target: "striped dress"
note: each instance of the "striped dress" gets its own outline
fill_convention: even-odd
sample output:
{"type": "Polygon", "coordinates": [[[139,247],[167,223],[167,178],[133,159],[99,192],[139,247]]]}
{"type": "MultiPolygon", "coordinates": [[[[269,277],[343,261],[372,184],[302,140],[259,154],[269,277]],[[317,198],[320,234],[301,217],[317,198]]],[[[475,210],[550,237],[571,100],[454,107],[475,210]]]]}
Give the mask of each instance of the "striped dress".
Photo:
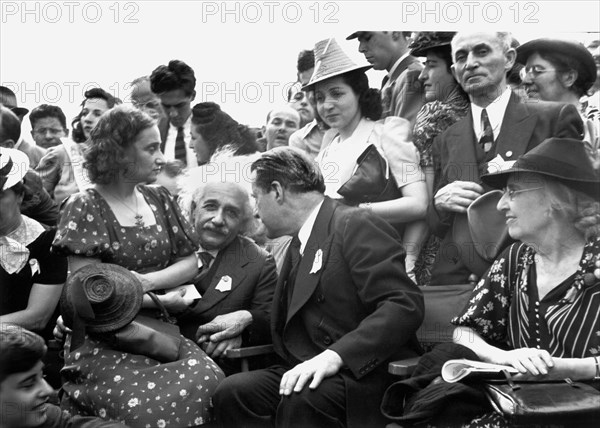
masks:
{"type": "Polygon", "coordinates": [[[553,357],[570,358],[581,358],[600,355],[600,279],[593,275],[600,260],[600,238],[594,238],[585,246],[578,270],[540,300],[537,292],[534,250],[525,244],[517,243],[511,246],[496,260],[487,273],[474,289],[471,298],[462,314],[451,321],[455,325],[466,326],[473,329],[490,344],[506,349],[531,348],[546,349],[553,357]]]}

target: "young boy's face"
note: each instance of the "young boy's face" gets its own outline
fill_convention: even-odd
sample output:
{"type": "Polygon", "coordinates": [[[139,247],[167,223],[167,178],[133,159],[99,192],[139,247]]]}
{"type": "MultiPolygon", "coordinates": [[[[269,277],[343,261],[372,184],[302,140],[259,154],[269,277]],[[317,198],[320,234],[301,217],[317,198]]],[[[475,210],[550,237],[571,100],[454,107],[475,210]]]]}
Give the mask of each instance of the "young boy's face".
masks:
{"type": "Polygon", "coordinates": [[[17,427],[21,428],[38,427],[46,421],[47,402],[52,389],[44,379],[42,375],[43,362],[39,361],[33,368],[28,371],[17,373],[7,376],[0,386],[0,425],[4,427],[17,427]]]}

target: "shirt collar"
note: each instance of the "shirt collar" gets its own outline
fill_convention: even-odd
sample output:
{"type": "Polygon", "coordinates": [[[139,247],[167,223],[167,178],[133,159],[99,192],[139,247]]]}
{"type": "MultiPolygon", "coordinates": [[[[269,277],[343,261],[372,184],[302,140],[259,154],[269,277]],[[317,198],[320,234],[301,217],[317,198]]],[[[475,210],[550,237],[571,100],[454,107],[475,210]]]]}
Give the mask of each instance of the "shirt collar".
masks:
{"type": "MultiPolygon", "coordinates": [[[[189,117],[183,125],[183,127],[185,135],[189,135],[191,132],[191,120],[192,114],[190,113],[189,117]]],[[[174,126],[169,120],[169,128],[171,132],[177,133],[178,127],[174,126]]]]}
{"type": "Polygon", "coordinates": [[[300,241],[301,245],[300,250],[300,254],[303,254],[305,248],[312,231],[315,222],[319,211],[322,205],[324,200],[322,200],[313,210],[306,220],[301,228],[298,233],[298,237],[300,241]]]}
{"type": "Polygon", "coordinates": [[[394,73],[399,66],[400,63],[410,55],[410,51],[408,51],[400,57],[398,59],[390,70],[387,75],[389,79],[387,83],[385,84],[389,84],[392,79],[392,77],[394,73]]]}
{"type": "MultiPolygon", "coordinates": [[[[504,115],[510,98],[511,92],[510,87],[507,87],[504,92],[485,108],[487,112],[489,120],[493,130],[494,140],[496,140],[500,131],[504,115]]],[[[471,102],[471,108],[473,119],[473,127],[476,137],[480,138],[483,132],[481,124],[481,116],[483,108],[471,102]]]]}

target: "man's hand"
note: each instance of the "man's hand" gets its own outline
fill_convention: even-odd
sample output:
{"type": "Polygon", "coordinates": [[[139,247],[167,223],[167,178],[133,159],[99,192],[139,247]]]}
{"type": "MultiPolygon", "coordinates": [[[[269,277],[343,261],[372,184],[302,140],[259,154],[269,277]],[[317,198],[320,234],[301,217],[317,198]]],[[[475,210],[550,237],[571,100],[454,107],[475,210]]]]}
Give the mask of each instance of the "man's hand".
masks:
{"type": "Polygon", "coordinates": [[[207,341],[214,342],[220,342],[226,339],[231,339],[241,335],[244,329],[252,323],[252,315],[247,310],[240,310],[232,313],[217,316],[209,323],[199,326],[196,335],[196,342],[200,344],[207,341]]]}
{"type": "Polygon", "coordinates": [[[309,386],[310,389],[316,389],[324,378],[337,374],[343,364],[341,357],[334,351],[328,349],[319,354],[311,359],[299,364],[292,369],[286,372],[281,379],[279,391],[280,395],[289,395],[293,392],[301,392],[308,380],[312,378],[312,381],[309,386]]]}
{"type": "Polygon", "coordinates": [[[201,348],[212,358],[217,358],[223,355],[226,350],[231,349],[239,349],[242,345],[242,339],[241,334],[237,336],[232,338],[222,340],[218,342],[207,341],[201,342],[201,348]]]}
{"type": "Polygon", "coordinates": [[[462,181],[455,181],[450,183],[438,190],[434,197],[434,202],[435,208],[439,211],[448,211],[462,213],[466,213],[467,209],[474,200],[484,193],[484,190],[482,186],[474,182],[462,181]]]}

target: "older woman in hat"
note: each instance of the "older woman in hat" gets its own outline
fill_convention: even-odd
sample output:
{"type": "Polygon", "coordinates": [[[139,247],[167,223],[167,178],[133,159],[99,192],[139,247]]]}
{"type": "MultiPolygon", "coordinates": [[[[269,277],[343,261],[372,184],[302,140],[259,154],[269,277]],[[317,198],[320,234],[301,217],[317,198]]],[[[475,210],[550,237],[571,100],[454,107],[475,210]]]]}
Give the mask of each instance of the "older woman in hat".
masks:
{"type": "Polygon", "coordinates": [[[594,156],[597,161],[598,142],[600,127],[597,117],[593,118],[588,116],[582,103],[583,99],[595,83],[597,72],[595,61],[591,53],[581,43],[566,40],[541,38],[530,41],[517,48],[517,62],[525,65],[522,74],[523,83],[529,98],[571,104],[577,107],[581,113],[585,126],[585,131],[584,141],[590,143],[594,156]]]}
{"type": "MultiPolygon", "coordinates": [[[[102,115],[90,136],[89,146],[85,153],[85,166],[93,186],[85,191],[73,194],[63,205],[58,230],[53,246],[54,252],[70,256],[70,271],[74,272],[84,265],[101,262],[117,264],[137,273],[146,291],[167,289],[190,282],[197,272],[196,243],[191,227],[181,214],[179,208],[165,188],[146,184],[155,182],[165,162],[160,149],[160,135],[155,121],[144,112],[129,106],[119,106],[102,115]]],[[[187,302],[180,293],[174,291],[158,297],[173,310],[185,310],[187,302]]],[[[154,306],[149,297],[146,297],[146,306],[154,306]]]]}
{"type": "Polygon", "coordinates": [[[192,140],[190,146],[194,149],[199,166],[208,163],[213,155],[219,151],[227,152],[231,155],[245,155],[258,152],[258,147],[255,135],[247,125],[242,125],[237,122],[226,113],[222,111],[218,104],[211,102],[202,102],[193,107],[191,120],[192,124],[191,131],[192,140]]]}
{"type": "Polygon", "coordinates": [[[65,366],[61,372],[64,379],[61,407],[73,414],[98,417],[122,422],[131,427],[184,427],[201,425],[211,420],[211,397],[224,375],[220,368],[192,341],[183,337],[168,324],[138,315],[142,303],[143,289],[141,282],[131,271],[117,265],[100,263],[85,266],[69,277],[60,303],[65,322],[72,330],[65,343],[65,366]]]}
{"type": "Polygon", "coordinates": [[[92,186],[83,168],[83,150],[84,144],[89,138],[101,115],[122,102],[101,88],[91,88],[85,92],[80,112],[72,121],[72,140],[65,138],[61,138],[61,144],[50,148],[40,161],[36,169],[42,179],[45,190],[59,203],[72,194],[92,186]]]}
{"type": "Polygon", "coordinates": [[[533,380],[565,379],[588,381],[600,379],[600,336],[599,332],[600,292],[600,178],[592,165],[580,140],[550,138],[511,164],[500,165],[500,170],[481,177],[484,182],[504,191],[497,208],[504,213],[510,236],[519,241],[507,248],[496,260],[473,291],[472,298],[462,313],[451,321],[457,326],[454,335],[455,342],[470,349],[483,361],[512,366],[525,376],[533,380]]]}
{"type": "Polygon", "coordinates": [[[0,147],[0,323],[11,322],[39,333],[46,339],[52,339],[52,326],[48,324],[52,317],[56,318],[56,309],[67,274],[67,259],[50,252],[50,247],[55,235],[56,229],[46,230],[40,223],[22,214],[20,208],[25,192],[24,178],[28,170],[29,160],[26,154],[18,150],[0,147]]]}
{"type": "Polygon", "coordinates": [[[330,128],[325,134],[320,152],[316,159],[319,164],[325,178],[327,196],[369,209],[404,230],[403,235],[407,250],[407,270],[412,270],[418,251],[414,244],[422,239],[416,235],[415,221],[424,218],[428,203],[426,186],[419,163],[417,149],[410,140],[410,125],[408,121],[398,117],[392,117],[379,121],[382,111],[379,91],[369,88],[365,71],[372,66],[358,66],[343,52],[334,39],[325,39],[315,45],[315,70],[309,82],[302,90],[314,91],[318,114],[330,128]]]}
{"type": "MultiPolygon", "coordinates": [[[[412,55],[420,57],[426,57],[425,65],[418,78],[423,84],[426,104],[419,111],[413,131],[413,142],[419,151],[420,159],[420,165],[425,174],[429,199],[431,201],[434,184],[433,160],[432,153],[433,140],[446,129],[466,115],[469,108],[469,99],[452,74],[451,70],[452,60],[450,43],[455,32],[421,32],[416,34],[410,47],[412,55]]],[[[439,246],[439,239],[434,236],[430,236],[421,250],[415,269],[416,282],[421,285],[427,285],[431,276],[430,270],[434,262],[439,246]]],[[[423,233],[423,240],[427,238],[427,233],[423,233]]],[[[422,228],[426,229],[427,225],[423,222],[422,228]]]]}

